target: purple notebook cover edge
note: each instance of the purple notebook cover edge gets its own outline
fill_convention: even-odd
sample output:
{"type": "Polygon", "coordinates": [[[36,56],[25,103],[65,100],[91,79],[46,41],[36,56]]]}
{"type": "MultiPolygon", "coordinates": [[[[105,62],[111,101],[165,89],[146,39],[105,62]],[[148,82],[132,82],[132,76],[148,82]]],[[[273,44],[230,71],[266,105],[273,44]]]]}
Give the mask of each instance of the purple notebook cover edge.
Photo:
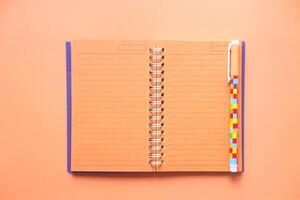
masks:
{"type": "Polygon", "coordinates": [[[72,172],[71,169],[71,105],[72,107],[71,102],[71,42],[69,41],[67,41],[65,45],[66,45],[66,70],[67,94],[67,170],[70,174],[72,172]]]}
{"type": "Polygon", "coordinates": [[[242,172],[244,172],[245,168],[245,164],[244,151],[245,147],[244,146],[244,135],[245,137],[244,129],[245,131],[244,127],[245,123],[244,124],[245,118],[244,120],[245,114],[244,115],[245,109],[245,76],[245,61],[246,57],[245,53],[245,41],[242,41],[242,172]]]}

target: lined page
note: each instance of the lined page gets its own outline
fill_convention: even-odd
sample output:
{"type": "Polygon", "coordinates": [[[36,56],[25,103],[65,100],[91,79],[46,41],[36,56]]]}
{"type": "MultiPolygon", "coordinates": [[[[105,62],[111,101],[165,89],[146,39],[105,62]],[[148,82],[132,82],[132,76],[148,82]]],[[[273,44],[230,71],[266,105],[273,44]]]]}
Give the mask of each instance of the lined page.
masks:
{"type": "Polygon", "coordinates": [[[164,144],[164,164],[160,171],[228,171],[229,169],[229,110],[229,90],[227,80],[227,46],[228,42],[191,42],[159,41],[158,45],[165,48],[165,65],[164,69],[165,85],[165,104],[164,121],[165,125],[164,144]]]}
{"type": "Polygon", "coordinates": [[[155,46],[156,42],[144,41],[146,42],[114,41],[83,41],[77,40],[71,42],[72,48],[72,117],[72,152],[71,159],[73,171],[152,171],[149,165],[148,148],[148,110],[149,106],[148,102],[149,84],[149,48],[155,46]]]}

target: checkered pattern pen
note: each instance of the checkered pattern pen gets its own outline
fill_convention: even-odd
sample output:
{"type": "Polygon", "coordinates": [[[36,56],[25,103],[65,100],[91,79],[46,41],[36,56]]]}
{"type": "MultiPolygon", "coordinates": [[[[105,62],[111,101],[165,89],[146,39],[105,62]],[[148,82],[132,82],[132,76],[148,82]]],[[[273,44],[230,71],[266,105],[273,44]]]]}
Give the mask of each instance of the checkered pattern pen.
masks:
{"type": "Polygon", "coordinates": [[[229,149],[230,159],[230,171],[233,172],[237,172],[238,160],[238,156],[237,158],[238,152],[238,148],[237,144],[238,136],[238,100],[239,102],[238,95],[238,76],[233,76],[233,77],[230,81],[229,86],[230,84],[230,129],[229,127],[230,135],[230,145],[229,149]]]}

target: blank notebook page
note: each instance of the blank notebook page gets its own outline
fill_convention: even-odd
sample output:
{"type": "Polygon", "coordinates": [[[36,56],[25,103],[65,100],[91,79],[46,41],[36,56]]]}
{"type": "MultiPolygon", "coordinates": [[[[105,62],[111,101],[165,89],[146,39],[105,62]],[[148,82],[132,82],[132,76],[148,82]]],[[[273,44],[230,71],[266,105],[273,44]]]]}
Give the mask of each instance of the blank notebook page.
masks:
{"type": "Polygon", "coordinates": [[[149,166],[148,129],[149,72],[149,48],[155,46],[156,42],[104,41],[86,41],[76,40],[72,42],[72,142],[71,153],[72,165],[71,167],[73,171],[153,171],[149,166]]]}
{"type": "Polygon", "coordinates": [[[165,132],[164,137],[164,164],[159,171],[228,171],[229,150],[229,90],[227,80],[227,50],[228,42],[191,42],[159,41],[158,46],[165,48],[164,71],[165,83],[165,111],[164,128],[165,132]]]}

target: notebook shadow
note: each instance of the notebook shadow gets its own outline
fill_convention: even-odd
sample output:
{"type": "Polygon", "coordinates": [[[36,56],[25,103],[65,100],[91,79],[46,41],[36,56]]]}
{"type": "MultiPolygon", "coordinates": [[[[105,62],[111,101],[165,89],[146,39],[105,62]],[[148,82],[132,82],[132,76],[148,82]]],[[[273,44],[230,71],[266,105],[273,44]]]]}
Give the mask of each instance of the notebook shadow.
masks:
{"type": "Polygon", "coordinates": [[[198,177],[205,178],[209,177],[213,178],[218,178],[218,177],[222,178],[226,177],[234,182],[239,182],[239,181],[242,177],[242,173],[238,173],[218,172],[162,172],[158,173],[148,172],[98,172],[77,172],[75,173],[71,173],[72,176],[77,179],[96,179],[101,178],[102,180],[105,179],[117,178],[122,179],[149,179],[158,178],[162,179],[182,177],[198,177]]]}

